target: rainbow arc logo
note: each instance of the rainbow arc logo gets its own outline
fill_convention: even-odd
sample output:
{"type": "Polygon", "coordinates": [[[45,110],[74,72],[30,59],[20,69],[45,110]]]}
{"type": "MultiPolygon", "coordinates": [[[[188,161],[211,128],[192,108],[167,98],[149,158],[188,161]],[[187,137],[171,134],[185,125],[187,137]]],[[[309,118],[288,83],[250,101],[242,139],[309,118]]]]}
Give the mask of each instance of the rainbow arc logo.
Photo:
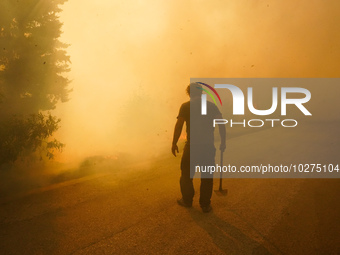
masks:
{"type": "MultiPolygon", "coordinates": [[[[201,82],[196,82],[199,84],[204,86],[208,88],[215,93],[215,94],[219,100],[219,101],[222,107],[222,102],[220,97],[216,90],[211,86],[205,83],[201,82]]],[[[215,99],[212,93],[208,90],[204,88],[200,87],[195,87],[207,93],[211,97],[217,107],[217,104],[215,99]]]]}

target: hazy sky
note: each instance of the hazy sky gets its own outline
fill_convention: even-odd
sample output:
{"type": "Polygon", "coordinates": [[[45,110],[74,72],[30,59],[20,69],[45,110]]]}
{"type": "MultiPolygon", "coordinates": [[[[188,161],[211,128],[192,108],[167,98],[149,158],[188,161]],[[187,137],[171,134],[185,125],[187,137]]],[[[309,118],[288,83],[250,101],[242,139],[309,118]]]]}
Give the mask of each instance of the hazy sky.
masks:
{"type": "Polygon", "coordinates": [[[150,1],[118,1],[108,0],[92,1],[70,0],[62,7],[61,20],[64,24],[63,29],[62,41],[71,45],[67,50],[72,59],[71,72],[67,75],[72,79],[70,101],[58,106],[57,113],[62,119],[62,127],[58,135],[67,145],[62,158],[81,157],[91,155],[113,155],[121,150],[156,155],[163,147],[170,148],[173,128],[180,104],[188,99],[185,93],[185,88],[191,77],[339,77],[340,41],[339,31],[340,17],[340,2],[336,0],[296,0],[274,1],[267,0],[201,1],[150,1]]]}

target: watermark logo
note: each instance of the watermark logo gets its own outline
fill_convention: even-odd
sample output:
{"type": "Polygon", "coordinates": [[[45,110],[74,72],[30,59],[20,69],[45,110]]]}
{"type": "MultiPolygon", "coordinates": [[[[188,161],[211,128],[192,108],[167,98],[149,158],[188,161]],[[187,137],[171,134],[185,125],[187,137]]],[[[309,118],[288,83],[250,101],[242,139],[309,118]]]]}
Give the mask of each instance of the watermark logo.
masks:
{"type": "MultiPolygon", "coordinates": [[[[199,84],[205,86],[214,92],[217,97],[218,98],[221,105],[222,107],[222,102],[220,97],[216,90],[212,87],[209,85],[205,83],[200,82],[196,82],[199,84]]],[[[197,86],[198,89],[200,89],[210,95],[213,100],[215,104],[216,105],[217,105],[216,101],[213,95],[207,90],[201,87],[199,87],[197,86]]],[[[202,95],[204,95],[203,93],[202,95]]]]}
{"type": "MultiPolygon", "coordinates": [[[[202,94],[201,99],[202,104],[201,109],[201,113],[202,115],[206,115],[207,113],[207,94],[209,95],[211,95],[210,96],[214,102],[216,106],[218,106],[217,105],[216,101],[214,97],[209,90],[206,89],[198,86],[196,88],[208,93],[206,94],[202,94]]],[[[219,95],[215,89],[211,86],[205,83],[201,82],[198,82],[196,83],[204,86],[208,88],[215,93],[215,94],[219,100],[219,101],[222,107],[222,101],[219,95]]]]}
{"type": "MultiPolygon", "coordinates": [[[[292,87],[281,87],[281,115],[286,115],[286,109],[288,104],[294,105],[305,115],[313,115],[302,105],[307,102],[311,99],[311,95],[310,91],[304,88],[292,87]],[[286,98],[288,93],[299,93],[304,95],[304,98],[286,98]]],[[[253,100],[253,88],[248,86],[247,93],[247,103],[249,111],[254,114],[262,116],[269,115],[275,112],[277,108],[278,104],[278,88],[273,86],[272,91],[272,104],[270,108],[265,110],[259,110],[254,107],[253,100]]],[[[244,95],[241,89],[234,85],[226,84],[215,84],[215,88],[222,88],[227,89],[231,92],[233,99],[233,115],[244,115],[244,107],[245,103],[244,95]]],[[[207,101],[206,94],[202,94],[201,100],[202,104],[202,110],[201,115],[207,115],[206,108],[207,101]]],[[[200,82],[196,82],[210,88],[218,97],[222,106],[222,102],[219,95],[214,88],[206,84],[200,82]]],[[[216,101],[209,91],[205,90],[207,89],[200,88],[211,96],[214,101],[216,106],[216,101]]]]}
{"type": "MultiPolygon", "coordinates": [[[[304,104],[310,101],[311,97],[310,91],[304,88],[298,87],[272,87],[272,102],[270,108],[266,109],[256,109],[253,100],[253,88],[248,86],[246,98],[248,110],[253,114],[259,116],[267,116],[272,114],[277,110],[280,99],[281,116],[287,116],[287,105],[294,105],[306,116],[310,116],[312,115],[307,109],[304,104]],[[291,98],[290,94],[299,95],[295,98],[291,98]],[[280,98],[278,93],[280,88],[280,98]]],[[[198,82],[197,83],[206,87],[213,91],[219,100],[222,107],[222,101],[219,95],[215,89],[222,89],[227,90],[232,94],[233,110],[233,115],[245,115],[245,96],[242,90],[237,86],[229,84],[215,84],[214,88],[206,83],[198,82]]],[[[234,122],[234,124],[241,124],[245,127],[248,122],[248,127],[260,127],[264,126],[265,122],[269,122],[273,128],[275,121],[280,121],[282,126],[287,127],[293,127],[297,126],[297,121],[293,119],[280,120],[280,119],[252,119],[247,122],[244,119],[242,122],[234,122]],[[291,126],[284,123],[293,123],[291,126]],[[257,125],[253,124],[257,122],[257,125]]],[[[210,91],[201,87],[196,87],[207,93],[201,95],[201,115],[207,115],[207,94],[209,94],[217,107],[216,100],[210,91]]],[[[224,119],[214,119],[213,126],[220,124],[226,124],[229,122],[233,127],[233,121],[224,119]]]]}
{"type": "Polygon", "coordinates": [[[191,94],[190,101],[183,104],[183,108],[189,118],[187,123],[188,141],[190,152],[190,178],[197,178],[340,178],[339,162],[340,140],[339,132],[340,126],[340,102],[338,98],[340,94],[340,78],[213,78],[199,77],[190,79],[189,87],[191,94]]]}

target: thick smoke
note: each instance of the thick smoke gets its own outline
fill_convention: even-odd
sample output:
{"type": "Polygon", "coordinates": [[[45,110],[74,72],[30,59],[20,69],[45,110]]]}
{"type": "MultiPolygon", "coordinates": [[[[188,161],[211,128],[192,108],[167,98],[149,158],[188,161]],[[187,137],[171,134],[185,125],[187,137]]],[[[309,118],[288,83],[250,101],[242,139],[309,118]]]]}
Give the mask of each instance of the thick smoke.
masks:
{"type": "Polygon", "coordinates": [[[68,161],[94,155],[114,155],[121,152],[126,152],[144,157],[153,156],[168,149],[172,138],[173,127],[180,104],[188,99],[185,93],[185,88],[191,77],[338,77],[339,41],[338,31],[340,3],[336,1],[217,1],[160,1],[69,1],[63,7],[61,19],[64,23],[62,40],[70,44],[68,51],[72,59],[71,75],[73,92],[69,103],[59,105],[57,112],[62,119],[62,127],[59,133],[60,138],[68,145],[59,159],[68,161]]]}

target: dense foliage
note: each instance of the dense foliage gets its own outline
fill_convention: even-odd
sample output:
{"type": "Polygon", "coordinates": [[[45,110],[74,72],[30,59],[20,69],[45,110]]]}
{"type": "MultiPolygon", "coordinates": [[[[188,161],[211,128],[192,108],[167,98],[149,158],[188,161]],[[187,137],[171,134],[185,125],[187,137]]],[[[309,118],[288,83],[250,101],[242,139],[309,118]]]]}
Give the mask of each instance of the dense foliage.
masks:
{"type": "Polygon", "coordinates": [[[60,6],[66,0],[25,0],[19,1],[1,0],[0,5],[0,164],[16,161],[20,156],[33,154],[39,151],[49,158],[53,158],[53,151],[64,147],[61,143],[51,137],[58,128],[60,120],[45,111],[54,109],[57,103],[68,101],[68,88],[69,81],[63,74],[69,71],[70,59],[65,50],[67,46],[59,41],[62,24],[59,20],[58,13],[61,12],[60,6]]]}

